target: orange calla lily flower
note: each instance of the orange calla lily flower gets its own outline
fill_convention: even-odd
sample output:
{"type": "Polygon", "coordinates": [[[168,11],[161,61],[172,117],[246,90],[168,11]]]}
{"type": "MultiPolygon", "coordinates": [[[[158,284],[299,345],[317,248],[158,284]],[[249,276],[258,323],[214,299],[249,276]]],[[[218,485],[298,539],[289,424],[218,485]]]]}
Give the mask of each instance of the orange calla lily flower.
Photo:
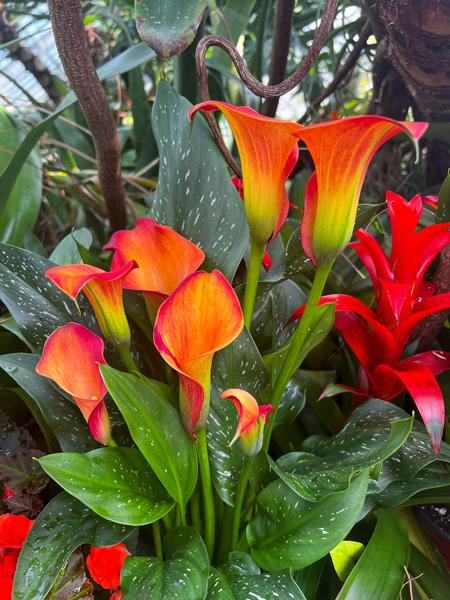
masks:
{"type": "Polygon", "coordinates": [[[297,138],[292,135],[303,128],[297,123],[283,121],[260,115],[250,108],[244,107],[235,107],[223,102],[208,101],[196,105],[189,111],[189,120],[194,118],[196,111],[211,112],[220,109],[227,119],[234,135],[241,159],[243,178],[245,210],[252,239],[259,247],[266,247],[280,230],[288,214],[289,202],[285,187],[285,181],[297,162],[298,154],[297,138]]]}
{"type": "Polygon", "coordinates": [[[55,381],[63,390],[72,395],[88,424],[94,439],[102,444],[106,444],[111,436],[109,417],[103,399],[107,390],[100,373],[98,364],[107,364],[103,356],[104,342],[97,336],[81,325],[72,322],[58,329],[47,339],[42,356],[36,367],[36,372],[55,381]]]}
{"type": "Polygon", "coordinates": [[[380,116],[362,116],[342,119],[305,127],[292,134],[305,142],[313,158],[316,168],[307,185],[305,196],[305,207],[301,230],[303,248],[315,266],[330,264],[349,242],[353,230],[362,183],[370,161],[378,149],[390,138],[400,133],[406,133],[415,144],[427,127],[427,123],[411,122],[400,122],[380,116]]]}
{"type": "Polygon", "coordinates": [[[164,303],[159,309],[154,328],[154,343],[164,360],[180,374],[180,403],[182,420],[187,431],[195,439],[195,432],[205,427],[209,409],[211,363],[214,353],[231,343],[239,334],[243,327],[243,317],[241,307],[233,289],[226,279],[219,271],[215,270],[211,274],[200,271],[189,276],[164,303]]]}
{"type": "Polygon", "coordinates": [[[265,406],[259,406],[256,400],[252,395],[245,391],[240,389],[228,389],[222,393],[221,398],[230,400],[234,403],[239,415],[239,421],[237,430],[233,439],[230,443],[230,447],[240,436],[241,448],[244,455],[250,458],[258,454],[262,447],[264,426],[268,419],[267,413],[275,411],[270,404],[265,406]]]}
{"type": "Polygon", "coordinates": [[[129,348],[131,336],[127,319],[124,311],[122,294],[125,280],[132,270],[137,269],[137,263],[133,260],[122,267],[109,273],[93,266],[82,264],[53,267],[46,272],[46,276],[60,289],[75,300],[81,289],[89,300],[94,310],[103,335],[112,344],[117,347],[129,348]]]}
{"type": "Polygon", "coordinates": [[[159,307],[187,276],[196,271],[203,261],[205,256],[202,250],[167,226],[159,226],[155,220],[147,218],[139,218],[136,222],[135,229],[128,231],[119,231],[113,234],[109,243],[103,248],[114,252],[111,268],[118,269],[134,259],[140,268],[129,273],[125,282],[125,288],[142,291],[150,311],[154,318],[159,307]]]}

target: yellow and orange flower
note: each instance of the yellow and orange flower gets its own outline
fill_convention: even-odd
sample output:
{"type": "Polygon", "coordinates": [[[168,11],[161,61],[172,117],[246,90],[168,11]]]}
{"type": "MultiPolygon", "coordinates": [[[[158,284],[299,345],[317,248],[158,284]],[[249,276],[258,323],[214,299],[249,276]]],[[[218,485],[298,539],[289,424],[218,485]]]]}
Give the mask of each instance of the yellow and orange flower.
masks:
{"type": "Polygon", "coordinates": [[[261,248],[267,247],[280,230],[288,214],[289,202],[285,187],[285,181],[297,162],[298,152],[298,139],[293,135],[303,127],[296,123],[278,120],[260,115],[250,108],[244,107],[235,107],[223,102],[208,101],[196,105],[189,111],[189,119],[192,120],[198,110],[209,112],[219,110],[223,112],[233,132],[240,155],[243,177],[245,211],[252,239],[261,248]]]}
{"type": "Polygon", "coordinates": [[[117,347],[129,348],[131,335],[123,304],[123,289],[125,280],[137,266],[136,261],[132,260],[125,265],[108,273],[96,267],[84,264],[69,265],[53,267],[46,272],[46,276],[60,289],[75,300],[80,290],[86,295],[93,308],[103,335],[112,344],[117,347]]]}
{"type": "Polygon", "coordinates": [[[239,437],[244,456],[251,458],[257,454],[262,449],[264,426],[268,419],[267,413],[275,411],[271,405],[259,406],[255,398],[249,393],[241,389],[228,389],[222,393],[221,398],[230,400],[234,403],[239,415],[239,420],[237,430],[233,439],[230,443],[230,447],[239,437]]]}
{"type": "Polygon", "coordinates": [[[75,323],[70,323],[58,329],[47,339],[42,356],[36,367],[36,372],[55,381],[61,388],[72,396],[80,409],[89,426],[91,432],[96,441],[105,444],[109,441],[111,434],[109,416],[103,399],[107,391],[99,370],[99,364],[107,364],[103,355],[104,344],[102,340],[83,326],[75,323]]]}
{"type": "Polygon", "coordinates": [[[427,123],[411,122],[400,122],[380,116],[362,116],[346,118],[305,127],[292,134],[306,143],[314,161],[316,170],[308,182],[305,195],[305,206],[301,229],[302,244],[305,251],[315,266],[332,263],[336,257],[345,247],[349,241],[353,231],[359,198],[364,177],[371,159],[379,148],[392,137],[400,133],[406,133],[415,144],[427,127],[427,123]]]}
{"type": "Polygon", "coordinates": [[[179,373],[180,383],[180,404],[182,420],[187,431],[195,439],[195,432],[201,429],[205,426],[209,410],[211,365],[214,353],[231,343],[240,334],[244,323],[241,307],[233,289],[226,279],[218,270],[210,274],[202,271],[190,275],[162,305],[156,319],[154,331],[154,343],[164,360],[179,373]]]}
{"type": "Polygon", "coordinates": [[[128,273],[125,283],[125,288],[142,291],[150,311],[154,318],[159,307],[187,276],[196,271],[203,261],[205,256],[202,250],[167,226],[159,226],[155,220],[147,218],[141,218],[136,221],[135,229],[128,231],[119,231],[113,234],[110,241],[104,248],[115,252],[111,264],[111,269],[120,269],[132,260],[136,261],[140,268],[128,273]]]}

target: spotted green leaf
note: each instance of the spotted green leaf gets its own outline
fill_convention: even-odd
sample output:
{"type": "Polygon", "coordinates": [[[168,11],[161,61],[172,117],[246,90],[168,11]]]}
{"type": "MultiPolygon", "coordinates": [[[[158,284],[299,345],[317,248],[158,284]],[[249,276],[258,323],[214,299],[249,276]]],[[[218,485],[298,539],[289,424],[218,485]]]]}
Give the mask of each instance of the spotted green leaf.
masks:
{"type": "Polygon", "coordinates": [[[39,460],[42,467],[61,487],[103,518],[122,524],[137,526],[152,523],[166,514],[174,505],[174,501],[170,498],[138,449],[125,447],[99,448],[86,454],[68,453],[60,453],[48,455],[39,460]]]}
{"type": "Polygon", "coordinates": [[[319,560],[342,541],[356,522],[363,506],[367,488],[369,473],[367,469],[353,480],[348,490],[331,495],[318,502],[310,502],[302,498],[280,480],[273,482],[257,496],[258,512],[247,527],[247,538],[254,559],[260,567],[268,571],[275,571],[285,568],[301,569],[319,560]]]}
{"type": "Polygon", "coordinates": [[[204,600],[206,596],[209,571],[209,560],[205,545],[198,532],[193,527],[179,527],[169,531],[164,540],[164,550],[165,562],[157,558],[128,557],[123,566],[121,574],[121,588],[127,600],[141,600],[149,598],[153,600],[180,600],[180,596],[188,600],[204,600]]]}
{"type": "Polygon", "coordinates": [[[82,544],[89,544],[96,547],[110,546],[123,541],[132,533],[133,528],[117,524],[102,518],[67,493],[63,492],[49,502],[42,512],[37,518],[27,537],[20,553],[15,576],[12,600],[44,600],[74,550],[82,544]]]}

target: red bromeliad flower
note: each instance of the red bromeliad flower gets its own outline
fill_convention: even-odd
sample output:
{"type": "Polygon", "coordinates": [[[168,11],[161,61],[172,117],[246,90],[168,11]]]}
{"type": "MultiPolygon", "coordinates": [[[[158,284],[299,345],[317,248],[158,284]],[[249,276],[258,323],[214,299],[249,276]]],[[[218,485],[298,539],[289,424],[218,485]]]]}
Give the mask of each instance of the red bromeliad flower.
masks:
{"type": "Polygon", "coordinates": [[[208,101],[196,105],[189,111],[189,119],[192,120],[198,110],[209,112],[219,110],[223,112],[233,132],[241,159],[245,197],[245,211],[252,239],[261,248],[267,247],[281,229],[289,210],[289,202],[284,183],[297,162],[298,154],[297,138],[293,134],[301,129],[300,125],[262,116],[248,107],[236,107],[222,102],[208,101]]]}
{"type": "Polygon", "coordinates": [[[136,221],[135,229],[130,231],[119,231],[113,234],[110,241],[104,248],[115,252],[111,264],[111,269],[120,269],[134,259],[140,268],[127,273],[124,288],[142,291],[154,321],[158,308],[176,288],[181,284],[183,280],[197,270],[205,258],[203,251],[195,245],[168,227],[158,225],[154,219],[141,218],[136,221]]]}
{"type": "Polygon", "coordinates": [[[200,271],[189,276],[164,303],[159,310],[154,329],[154,343],[164,360],[180,374],[180,399],[181,415],[185,428],[195,441],[195,432],[205,427],[209,409],[210,382],[211,366],[214,353],[231,343],[240,334],[244,323],[241,307],[233,289],[224,276],[215,269],[211,274],[200,271]]]}
{"type": "MultiPolygon", "coordinates": [[[[101,548],[92,547],[86,563],[92,578],[97,583],[104,589],[118,590],[120,583],[120,575],[123,564],[126,558],[131,554],[122,542],[113,546],[101,548]]],[[[116,596],[117,599],[122,596],[116,596]]]]}
{"type": "Polygon", "coordinates": [[[58,329],[47,339],[41,359],[36,367],[36,372],[55,381],[59,386],[73,397],[87,422],[94,438],[102,444],[106,444],[111,436],[109,417],[103,399],[107,390],[100,373],[98,364],[107,364],[103,355],[104,344],[100,338],[81,325],[70,323],[58,329]]]}
{"type": "Polygon", "coordinates": [[[7,577],[1,580],[0,581],[0,598],[3,600],[11,600],[12,595],[13,583],[14,582],[12,577],[7,577]]]}
{"type": "Polygon", "coordinates": [[[8,513],[0,515],[0,548],[21,548],[35,520],[29,520],[27,517],[19,515],[14,515],[8,513]]]}
{"type": "MultiPolygon", "coordinates": [[[[450,307],[450,293],[443,294],[431,297],[437,287],[422,281],[426,269],[434,258],[450,241],[450,231],[446,231],[448,223],[429,226],[415,233],[422,210],[422,201],[419,195],[408,202],[396,194],[388,193],[387,200],[392,226],[392,248],[389,260],[375,239],[362,229],[355,234],[359,241],[351,244],[369,271],[374,289],[377,307],[376,313],[356,298],[341,294],[322,297],[319,304],[336,302],[336,314],[335,325],[361,362],[357,387],[350,388],[358,402],[365,398],[376,397],[389,401],[406,389],[410,392],[425,423],[437,454],[442,435],[444,419],[444,406],[441,391],[434,376],[450,369],[450,353],[438,351],[425,352],[403,360],[401,356],[408,340],[419,321],[433,313],[450,307]]],[[[302,306],[290,319],[299,318],[303,312],[302,306]]]]}
{"type": "Polygon", "coordinates": [[[426,123],[399,122],[384,117],[372,116],[346,118],[305,127],[293,134],[305,142],[313,158],[316,168],[306,187],[304,216],[302,223],[301,233],[303,248],[315,266],[323,264],[331,264],[348,243],[353,231],[357,207],[364,177],[370,161],[378,149],[392,137],[400,133],[405,133],[414,141],[421,137],[427,126],[426,123]]]}
{"type": "Polygon", "coordinates": [[[47,271],[46,276],[60,289],[75,300],[80,290],[84,292],[93,307],[102,332],[106,339],[114,346],[129,348],[131,337],[128,322],[124,311],[122,295],[125,280],[134,269],[138,266],[136,261],[132,260],[124,266],[108,273],[98,268],[84,264],[61,266],[53,267],[47,271]]]}
{"type": "Polygon", "coordinates": [[[221,398],[230,400],[234,403],[239,415],[239,421],[237,430],[233,439],[230,443],[230,447],[240,436],[241,447],[242,451],[245,456],[250,458],[258,454],[262,447],[264,426],[268,419],[267,413],[275,411],[271,405],[259,406],[256,400],[252,395],[245,391],[240,389],[228,389],[222,393],[221,398]]]}

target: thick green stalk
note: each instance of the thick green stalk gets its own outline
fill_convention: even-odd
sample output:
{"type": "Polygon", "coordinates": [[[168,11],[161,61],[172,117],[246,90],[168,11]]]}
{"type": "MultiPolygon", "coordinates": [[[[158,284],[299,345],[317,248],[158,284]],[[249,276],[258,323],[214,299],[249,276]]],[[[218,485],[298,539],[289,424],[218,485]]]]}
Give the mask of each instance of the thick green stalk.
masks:
{"type": "Polygon", "coordinates": [[[117,347],[118,352],[129,373],[132,374],[136,372],[139,373],[139,370],[133,358],[129,349],[122,347],[117,347]]]}
{"type": "Polygon", "coordinates": [[[114,440],[111,436],[106,445],[111,448],[118,447],[118,445],[114,440]]]}
{"type": "Polygon", "coordinates": [[[212,558],[214,548],[215,534],[215,510],[211,476],[206,437],[205,428],[196,432],[197,440],[196,446],[198,457],[203,497],[204,520],[205,532],[205,543],[210,559],[212,558]]]}
{"type": "Polygon", "coordinates": [[[271,397],[271,403],[275,412],[269,415],[269,420],[265,428],[264,443],[263,448],[267,453],[269,446],[273,427],[283,394],[291,377],[300,366],[302,350],[306,339],[315,316],[318,303],[323,291],[331,267],[331,263],[322,265],[317,268],[310,293],[299,326],[293,335],[293,339],[284,362],[276,380],[271,397]]]}
{"type": "Polygon", "coordinates": [[[163,552],[162,548],[161,535],[159,521],[156,521],[152,523],[153,535],[154,540],[155,552],[156,557],[160,559],[161,560],[163,560],[163,552]]]}
{"type": "Polygon", "coordinates": [[[252,463],[252,458],[245,457],[238,485],[236,496],[235,507],[233,515],[231,546],[231,552],[236,551],[239,539],[242,507],[252,463]]]}
{"type": "Polygon", "coordinates": [[[243,309],[244,320],[248,329],[250,329],[254,305],[259,279],[263,256],[265,251],[263,247],[259,246],[252,237],[251,242],[251,248],[244,294],[243,309]]]}

